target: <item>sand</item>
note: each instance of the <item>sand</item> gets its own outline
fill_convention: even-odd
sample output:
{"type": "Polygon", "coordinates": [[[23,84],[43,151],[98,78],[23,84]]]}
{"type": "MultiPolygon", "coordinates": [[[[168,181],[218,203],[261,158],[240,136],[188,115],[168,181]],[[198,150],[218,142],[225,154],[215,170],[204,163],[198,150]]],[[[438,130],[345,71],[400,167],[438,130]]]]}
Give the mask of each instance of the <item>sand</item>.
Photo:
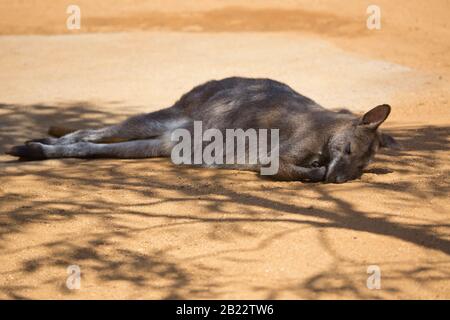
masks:
{"type": "Polygon", "coordinates": [[[403,150],[382,150],[361,179],[340,185],[269,181],[249,172],[199,169],[175,166],[167,159],[125,160],[88,160],[68,159],[21,163],[6,155],[0,155],[0,298],[63,299],[165,298],[220,299],[446,299],[450,298],[450,226],[449,222],[450,125],[450,26],[446,16],[450,7],[447,1],[434,1],[432,5],[416,1],[378,1],[382,11],[382,29],[375,31],[365,29],[367,1],[313,1],[284,1],[251,1],[244,5],[236,1],[122,1],[120,6],[108,1],[78,1],[82,11],[82,30],[72,32],[64,28],[68,1],[9,1],[0,3],[0,152],[29,138],[43,137],[49,125],[61,124],[76,128],[102,127],[139,112],[147,112],[171,105],[180,95],[201,82],[233,75],[275,78],[330,108],[348,108],[359,113],[381,103],[389,103],[394,110],[382,128],[400,141],[403,150]],[[66,286],[67,268],[73,264],[81,268],[81,288],[72,290],[66,286]],[[375,265],[381,272],[381,289],[368,289],[368,268],[375,265]]]}

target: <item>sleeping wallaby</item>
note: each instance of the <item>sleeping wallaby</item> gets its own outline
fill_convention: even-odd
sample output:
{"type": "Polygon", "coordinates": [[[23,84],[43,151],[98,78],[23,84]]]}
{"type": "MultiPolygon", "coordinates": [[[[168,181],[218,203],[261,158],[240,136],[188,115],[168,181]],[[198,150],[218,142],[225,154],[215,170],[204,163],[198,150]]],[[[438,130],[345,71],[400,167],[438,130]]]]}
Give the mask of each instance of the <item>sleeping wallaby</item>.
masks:
{"type": "MultiPolygon", "coordinates": [[[[376,130],[390,114],[390,106],[385,104],[375,107],[359,118],[349,113],[332,111],[325,109],[310,99],[301,95],[283,83],[268,79],[257,79],[234,77],[216,81],[210,81],[196,87],[184,95],[171,107],[147,114],[134,116],[119,124],[99,129],[80,130],[66,134],[58,138],[47,138],[29,141],[24,145],[12,147],[7,153],[24,159],[37,160],[56,158],[91,158],[95,157],[112,158],[134,158],[169,157],[176,143],[170,137],[174,131],[181,128],[193,133],[195,122],[201,121],[203,129],[215,129],[224,134],[227,129],[279,129],[279,140],[277,144],[278,166],[274,178],[284,180],[321,181],[339,183],[358,178],[369,163],[379,147],[398,147],[396,141],[391,137],[376,130]]],[[[249,165],[229,166],[225,167],[253,170],[259,170],[262,163],[249,165]]]]}

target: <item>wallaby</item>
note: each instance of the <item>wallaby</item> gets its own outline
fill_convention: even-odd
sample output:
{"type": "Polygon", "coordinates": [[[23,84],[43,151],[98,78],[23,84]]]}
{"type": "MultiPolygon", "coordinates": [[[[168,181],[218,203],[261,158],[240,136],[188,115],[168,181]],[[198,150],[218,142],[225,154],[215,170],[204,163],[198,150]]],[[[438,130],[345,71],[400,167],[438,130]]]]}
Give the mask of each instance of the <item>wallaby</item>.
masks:
{"type": "MultiPolygon", "coordinates": [[[[339,183],[358,178],[373,157],[379,147],[398,147],[395,139],[377,130],[389,115],[391,108],[385,104],[377,106],[360,117],[347,112],[336,112],[325,109],[312,100],[301,95],[285,84],[269,79],[258,79],[234,77],[217,81],[213,80],[198,86],[182,96],[173,106],[151,113],[134,116],[119,124],[99,129],[80,130],[55,138],[47,138],[29,141],[22,145],[11,148],[7,153],[14,156],[31,160],[38,160],[54,158],[90,158],[94,157],[113,158],[133,158],[166,157],[170,156],[175,143],[168,138],[175,129],[184,128],[192,132],[194,121],[201,121],[204,129],[214,128],[223,132],[227,129],[240,128],[245,130],[250,128],[261,129],[279,129],[279,168],[274,178],[285,180],[321,181],[339,183]]],[[[239,169],[257,170],[258,166],[241,165],[239,169]]]]}

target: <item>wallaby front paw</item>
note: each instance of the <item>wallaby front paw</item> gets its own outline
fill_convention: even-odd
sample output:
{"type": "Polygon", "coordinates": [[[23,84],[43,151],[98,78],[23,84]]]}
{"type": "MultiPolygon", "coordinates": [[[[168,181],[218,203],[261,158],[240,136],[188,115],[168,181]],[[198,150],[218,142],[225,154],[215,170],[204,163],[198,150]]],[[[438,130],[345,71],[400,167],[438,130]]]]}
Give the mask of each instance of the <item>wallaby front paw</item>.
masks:
{"type": "Polygon", "coordinates": [[[41,160],[46,159],[46,157],[43,150],[43,146],[39,143],[36,143],[32,142],[25,145],[15,146],[5,152],[7,154],[24,159],[31,160],[41,160]]]}
{"type": "Polygon", "coordinates": [[[324,166],[320,167],[311,168],[310,173],[310,179],[308,179],[312,182],[317,182],[324,181],[326,176],[326,167],[324,166]]]}

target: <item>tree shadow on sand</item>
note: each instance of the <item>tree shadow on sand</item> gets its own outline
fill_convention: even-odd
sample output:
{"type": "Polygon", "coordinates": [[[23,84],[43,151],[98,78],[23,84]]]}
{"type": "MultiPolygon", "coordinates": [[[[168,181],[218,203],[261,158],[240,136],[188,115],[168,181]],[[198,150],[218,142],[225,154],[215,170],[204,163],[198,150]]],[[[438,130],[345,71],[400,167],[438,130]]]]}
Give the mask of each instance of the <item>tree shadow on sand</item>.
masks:
{"type": "MultiPolygon", "coordinates": [[[[337,185],[274,182],[260,179],[251,173],[240,173],[230,170],[207,170],[172,165],[169,159],[122,160],[87,160],[69,159],[41,162],[20,162],[4,156],[0,169],[2,201],[0,221],[0,233],[2,256],[12,258],[24,250],[38,250],[42,254],[22,259],[20,266],[3,273],[3,277],[25,277],[42,271],[49,266],[64,268],[76,261],[82,262],[85,273],[95,274],[95,281],[104,284],[126,284],[134,288],[158,291],[161,298],[219,298],[234,280],[219,266],[206,264],[200,257],[212,257],[232,259],[233,252],[258,252],[285,235],[285,231],[256,237],[257,244],[248,248],[224,249],[212,253],[207,250],[203,254],[185,252],[183,260],[177,255],[182,249],[168,245],[163,248],[153,247],[143,252],[138,250],[145,236],[157,231],[175,237],[179,228],[192,228],[198,225],[207,226],[210,240],[248,239],[256,236],[242,227],[243,223],[266,225],[282,224],[294,228],[312,228],[318,232],[318,240],[326,253],[332,255],[334,262],[330,269],[316,274],[302,282],[274,287],[254,286],[250,289],[268,298],[276,298],[285,293],[292,293],[298,297],[320,298],[332,293],[358,298],[378,298],[377,294],[361,289],[361,282],[348,270],[366,267],[359,262],[349,261],[332,248],[326,234],[327,229],[359,231],[387,237],[439,252],[448,259],[450,248],[448,216],[443,211],[441,224],[424,218],[411,218],[404,224],[393,219],[394,212],[365,212],[343,197],[338,196],[337,185]],[[53,240],[41,243],[35,248],[28,246],[19,250],[10,248],[9,241],[36,225],[72,222],[80,219],[90,219],[103,227],[75,235],[68,230],[53,240]],[[29,176],[48,184],[49,189],[46,196],[10,191],[7,185],[29,176]],[[194,204],[197,210],[182,211],[184,204],[194,204]],[[113,201],[107,201],[101,192],[117,195],[113,201]],[[177,208],[171,211],[161,210],[162,204],[177,208]],[[134,201],[123,201],[126,195],[136,196],[134,201]],[[72,186],[69,190],[59,188],[62,184],[72,186]],[[85,193],[96,195],[84,201],[85,193]],[[134,245],[123,247],[121,240],[134,245]],[[237,207],[238,213],[229,206],[237,207]]],[[[345,185],[346,190],[369,190],[380,193],[389,206],[397,206],[401,201],[407,211],[409,199],[445,199],[449,192],[448,171],[439,170],[441,158],[438,153],[449,151],[450,127],[400,127],[387,130],[403,144],[403,150],[381,152],[374,166],[368,169],[366,175],[374,178],[345,185]],[[416,181],[400,179],[394,182],[386,182],[376,177],[392,173],[423,177],[419,188],[416,181]]],[[[122,120],[125,116],[98,110],[106,110],[83,102],[64,105],[14,105],[0,104],[0,150],[28,139],[43,136],[50,125],[60,124],[75,128],[99,127],[122,120]]],[[[405,277],[424,286],[428,284],[450,279],[449,269],[450,259],[440,262],[431,262],[422,268],[410,265],[407,261],[399,263],[387,277],[398,279],[405,277]]],[[[59,275],[47,278],[43,284],[26,285],[12,281],[0,285],[0,292],[9,298],[28,298],[35,286],[45,284],[58,288],[60,293],[70,295],[59,275]]],[[[402,293],[402,288],[391,286],[385,289],[393,293],[402,293]]],[[[236,258],[235,263],[247,263],[236,258]]]]}

